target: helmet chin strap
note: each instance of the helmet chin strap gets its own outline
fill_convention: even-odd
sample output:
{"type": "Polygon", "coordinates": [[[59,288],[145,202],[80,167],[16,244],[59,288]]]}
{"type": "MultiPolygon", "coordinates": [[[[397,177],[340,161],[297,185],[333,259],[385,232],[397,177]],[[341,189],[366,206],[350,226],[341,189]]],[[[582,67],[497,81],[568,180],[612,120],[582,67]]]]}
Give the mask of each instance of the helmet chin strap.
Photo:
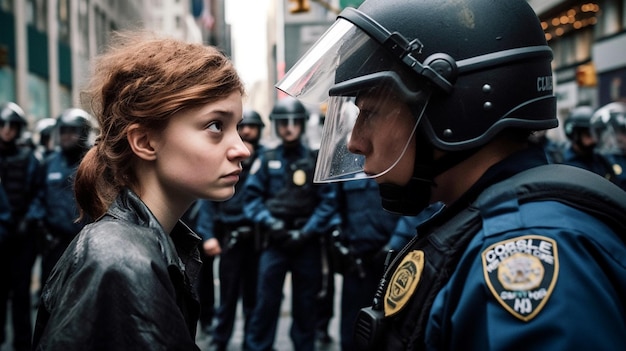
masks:
{"type": "Polygon", "coordinates": [[[406,185],[399,185],[388,183],[383,183],[379,184],[379,191],[384,209],[390,212],[402,215],[413,216],[419,213],[430,204],[432,188],[436,186],[434,178],[473,155],[479,148],[474,148],[457,152],[451,152],[446,154],[437,160],[433,160],[433,147],[425,142],[417,146],[417,153],[412,177],[406,185]]]}

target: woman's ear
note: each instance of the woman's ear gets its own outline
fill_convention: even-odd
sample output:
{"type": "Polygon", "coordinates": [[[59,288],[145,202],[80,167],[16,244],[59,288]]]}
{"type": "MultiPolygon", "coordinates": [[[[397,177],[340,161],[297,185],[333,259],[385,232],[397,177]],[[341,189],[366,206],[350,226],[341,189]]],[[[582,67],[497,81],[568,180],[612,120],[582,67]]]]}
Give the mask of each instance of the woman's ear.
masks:
{"type": "Polygon", "coordinates": [[[150,161],[156,159],[156,150],[152,147],[152,143],[151,137],[152,135],[149,131],[137,124],[133,124],[128,128],[127,135],[127,139],[130,146],[134,153],[141,159],[150,161]]]}

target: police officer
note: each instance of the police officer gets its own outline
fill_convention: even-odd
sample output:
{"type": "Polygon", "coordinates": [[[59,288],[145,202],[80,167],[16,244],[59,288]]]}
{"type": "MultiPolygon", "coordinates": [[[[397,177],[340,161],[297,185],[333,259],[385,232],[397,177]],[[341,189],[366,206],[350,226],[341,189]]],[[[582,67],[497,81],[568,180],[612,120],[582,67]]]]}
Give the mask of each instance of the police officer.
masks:
{"type": "Polygon", "coordinates": [[[313,351],[315,346],[316,297],[320,290],[322,281],[320,236],[336,208],[334,186],[329,184],[313,185],[313,173],[317,155],[302,140],[309,114],[304,105],[295,99],[288,97],[277,101],[271,111],[270,118],[281,140],[281,144],[260,154],[253,164],[244,188],[244,213],[263,231],[265,248],[260,255],[257,294],[257,303],[250,318],[244,346],[250,350],[271,350],[274,343],[282,299],[283,285],[287,272],[291,272],[292,286],[292,325],[290,335],[296,351],[313,351]]]}
{"type": "Polygon", "coordinates": [[[526,1],[366,0],[358,9],[348,8],[276,87],[309,103],[329,99],[316,176],[317,181],[370,177],[378,181],[384,208],[411,215],[440,200],[445,207],[417,228],[417,235],[395,256],[391,258],[371,307],[360,310],[354,341],[361,350],[422,350],[619,349],[624,347],[626,279],[626,226],[623,215],[626,210],[626,193],[601,176],[569,165],[548,164],[544,152],[527,144],[531,131],[553,128],[558,124],[551,69],[552,54],[536,14],[526,1]]]}
{"type": "Polygon", "coordinates": [[[42,224],[45,235],[41,249],[41,284],[45,283],[52,269],[68,245],[89,220],[75,222],[79,215],[74,196],[73,187],[74,175],[79,163],[86,152],[91,146],[92,118],[87,112],[79,108],[70,108],[63,111],[56,120],[53,135],[59,145],[59,149],[51,153],[45,160],[43,164],[43,181],[32,207],[28,215],[29,219],[38,221],[42,224]]]}
{"type": "Polygon", "coordinates": [[[37,138],[37,142],[35,144],[37,157],[41,160],[45,160],[54,150],[54,141],[53,143],[52,133],[56,124],[56,119],[52,118],[43,118],[37,122],[35,129],[35,137],[37,138]]]}
{"type": "Polygon", "coordinates": [[[621,101],[610,103],[599,108],[595,111],[591,119],[591,126],[592,133],[598,141],[598,150],[609,162],[616,179],[616,182],[621,188],[626,190],[626,103],[621,101]]]}
{"type": "Polygon", "coordinates": [[[8,235],[0,247],[0,264],[1,276],[3,280],[0,289],[0,344],[4,343],[7,305],[11,300],[12,321],[14,334],[13,339],[13,346],[15,350],[30,350],[32,331],[30,289],[32,267],[36,256],[36,239],[34,223],[27,220],[26,215],[38,187],[38,179],[37,174],[40,164],[31,148],[18,143],[19,139],[26,127],[27,123],[24,112],[21,107],[11,101],[0,105],[0,179],[11,208],[11,218],[8,227],[8,235]]]}
{"type": "Polygon", "coordinates": [[[232,336],[239,298],[241,297],[244,320],[244,335],[248,328],[248,321],[255,304],[258,272],[257,271],[259,254],[258,235],[255,225],[243,213],[244,199],[243,185],[248,177],[251,165],[256,156],[265,148],[260,142],[263,129],[265,125],[259,113],[251,109],[244,109],[243,118],[238,127],[239,134],[244,142],[250,149],[251,157],[242,162],[242,172],[233,197],[225,202],[213,202],[214,231],[219,238],[222,249],[219,260],[219,305],[216,312],[216,324],[212,334],[212,350],[225,351],[232,336]]]}
{"type": "Polygon", "coordinates": [[[591,131],[591,119],[594,112],[593,108],[589,106],[578,106],[571,111],[565,122],[564,127],[565,134],[570,142],[569,146],[564,150],[564,159],[563,163],[589,170],[602,176],[614,182],[616,181],[614,172],[609,161],[604,156],[597,152],[597,142],[595,137],[591,131]]]}
{"type": "Polygon", "coordinates": [[[338,215],[341,219],[341,223],[332,234],[335,271],[342,274],[340,331],[341,349],[345,351],[356,350],[352,340],[355,319],[360,309],[369,305],[378,285],[382,272],[386,249],[389,248],[391,237],[398,223],[399,216],[386,211],[381,207],[377,183],[371,179],[363,179],[350,182],[339,183],[337,199],[338,203],[338,215]]]}

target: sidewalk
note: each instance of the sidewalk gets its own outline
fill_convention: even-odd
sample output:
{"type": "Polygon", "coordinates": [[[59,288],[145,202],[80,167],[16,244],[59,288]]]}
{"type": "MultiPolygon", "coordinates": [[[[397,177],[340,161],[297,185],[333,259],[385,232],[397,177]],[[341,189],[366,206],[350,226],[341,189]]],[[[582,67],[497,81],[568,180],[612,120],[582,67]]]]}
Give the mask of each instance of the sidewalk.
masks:
{"type": "MultiPolygon", "coordinates": [[[[289,331],[291,324],[291,315],[290,311],[291,301],[291,284],[290,275],[288,274],[285,280],[285,284],[283,289],[285,296],[282,304],[280,317],[274,350],[277,351],[292,351],[293,347],[289,335],[289,331]]],[[[335,274],[335,314],[331,321],[329,328],[329,333],[333,341],[332,343],[325,345],[318,345],[317,351],[340,351],[339,334],[339,309],[341,285],[341,276],[335,274]]],[[[241,347],[243,339],[243,318],[241,310],[241,304],[239,304],[233,335],[228,351],[241,351],[241,347]]],[[[210,338],[200,332],[196,339],[198,345],[203,351],[208,349],[210,338]]],[[[216,288],[220,282],[216,280],[216,288]]],[[[218,293],[215,298],[218,299],[218,293]]]]}

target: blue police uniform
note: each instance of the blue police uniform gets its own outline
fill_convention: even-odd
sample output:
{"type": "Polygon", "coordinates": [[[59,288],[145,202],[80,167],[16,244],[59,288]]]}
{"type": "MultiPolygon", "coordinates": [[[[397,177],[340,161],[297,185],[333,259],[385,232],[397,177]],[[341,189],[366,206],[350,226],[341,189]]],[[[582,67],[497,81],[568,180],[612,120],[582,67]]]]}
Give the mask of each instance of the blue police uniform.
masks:
{"type": "MultiPolygon", "coordinates": [[[[242,171],[239,182],[235,186],[235,195],[227,201],[213,203],[213,213],[215,225],[215,236],[219,238],[222,250],[219,261],[219,279],[220,303],[216,311],[216,323],[212,336],[212,343],[217,350],[225,350],[232,336],[238,303],[240,296],[242,303],[242,310],[244,318],[244,332],[248,329],[248,321],[256,302],[256,290],[258,273],[259,247],[258,241],[259,237],[254,224],[245,215],[243,209],[245,202],[243,188],[250,172],[250,168],[255,156],[242,162],[242,171]]],[[[259,145],[253,155],[257,155],[264,151],[264,147],[259,145]]]]}
{"type": "Polygon", "coordinates": [[[85,219],[79,222],[75,222],[79,215],[73,191],[73,181],[77,166],[80,159],[70,159],[63,151],[59,150],[50,154],[44,162],[42,169],[43,180],[40,188],[27,215],[29,219],[43,222],[46,236],[41,248],[42,259],[41,282],[45,283],[52,269],[68,245],[89,220],[85,219]]]}
{"type": "Polygon", "coordinates": [[[31,148],[23,146],[18,146],[13,142],[0,151],[0,180],[10,206],[10,219],[6,226],[7,234],[0,247],[0,275],[3,280],[0,286],[0,344],[4,343],[5,337],[5,326],[7,319],[7,305],[11,300],[11,308],[13,328],[13,346],[15,350],[30,350],[32,333],[31,311],[32,307],[30,291],[33,265],[36,257],[36,229],[32,222],[28,221],[26,215],[40,184],[38,175],[40,164],[31,148]]]}
{"type": "Polygon", "coordinates": [[[288,229],[297,229],[304,235],[311,238],[297,250],[286,250],[280,244],[270,241],[260,255],[257,295],[257,302],[249,321],[249,328],[245,337],[245,348],[251,350],[271,350],[274,342],[283,294],[282,290],[287,271],[291,271],[292,287],[292,312],[293,322],[290,334],[296,351],[313,351],[315,346],[315,327],[317,320],[316,296],[320,290],[322,277],[321,268],[321,246],[319,238],[336,208],[336,192],[333,184],[312,184],[312,178],[315,162],[314,153],[304,145],[300,144],[292,148],[285,148],[283,144],[258,156],[252,167],[244,188],[245,200],[244,211],[251,220],[262,227],[267,227],[276,215],[270,212],[268,205],[282,190],[287,192],[287,210],[295,210],[306,203],[312,202],[313,207],[311,212],[284,218],[288,229]],[[311,191],[306,196],[298,192],[307,188],[311,191]]]}
{"type": "Polygon", "coordinates": [[[343,282],[341,296],[341,313],[340,330],[342,350],[354,350],[352,339],[355,319],[360,309],[371,304],[375,292],[380,278],[383,274],[384,250],[389,244],[390,238],[400,217],[384,210],[382,207],[377,183],[372,179],[361,179],[339,184],[338,196],[339,210],[342,220],[341,243],[350,250],[350,255],[347,259],[346,267],[343,271],[343,282]]]}
{"type": "Polygon", "coordinates": [[[626,155],[622,154],[607,154],[605,156],[610,164],[614,174],[615,174],[615,183],[619,186],[624,190],[626,190],[626,155]]]}
{"type": "Polygon", "coordinates": [[[10,207],[8,199],[4,190],[4,188],[0,187],[0,246],[4,240],[9,236],[9,231],[8,233],[11,216],[10,207]]]}
{"type": "Polygon", "coordinates": [[[575,152],[571,146],[565,149],[564,154],[563,164],[566,164],[585,169],[600,175],[614,182],[616,182],[614,171],[609,160],[606,159],[603,155],[594,152],[588,155],[582,155],[575,152]]]}
{"type": "MultiPolygon", "coordinates": [[[[624,306],[620,304],[626,294],[626,248],[618,233],[594,216],[559,202],[549,200],[520,203],[514,188],[496,197],[479,197],[476,206],[479,210],[480,230],[468,238],[469,244],[459,252],[460,258],[449,279],[438,291],[422,326],[426,350],[517,350],[540,349],[558,350],[573,349],[622,349],[626,323],[624,306]],[[571,329],[587,331],[583,333],[571,333],[571,329]],[[540,334],[554,337],[532,337],[540,334]]],[[[420,337],[414,334],[409,337],[404,326],[416,320],[412,313],[419,310],[418,302],[400,296],[419,295],[420,277],[419,273],[401,281],[410,283],[395,291],[388,289],[385,299],[385,314],[392,318],[392,328],[385,338],[386,349],[415,348],[420,337]]],[[[546,162],[529,151],[522,151],[490,168],[460,202],[466,204],[466,200],[475,198],[486,188],[522,171],[546,162]]],[[[410,249],[398,264],[389,286],[399,288],[397,273],[416,263],[429,259],[428,255],[420,256],[424,251],[410,249]]],[[[445,209],[417,229],[420,236],[440,219],[447,220],[445,209]]]]}

